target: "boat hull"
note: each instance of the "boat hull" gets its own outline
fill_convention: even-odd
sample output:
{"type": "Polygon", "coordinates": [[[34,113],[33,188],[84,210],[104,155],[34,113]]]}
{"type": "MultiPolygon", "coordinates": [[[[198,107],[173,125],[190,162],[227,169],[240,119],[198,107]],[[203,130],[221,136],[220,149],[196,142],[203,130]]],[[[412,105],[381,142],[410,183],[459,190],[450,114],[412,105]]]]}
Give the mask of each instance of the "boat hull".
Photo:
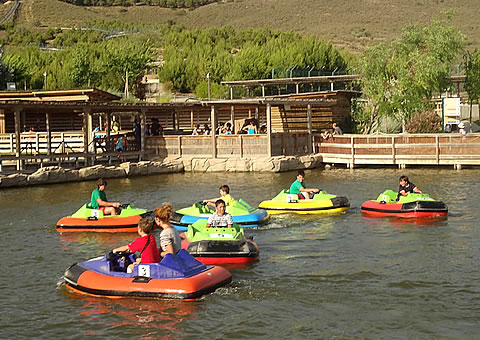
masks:
{"type": "Polygon", "coordinates": [[[231,274],[225,268],[214,266],[205,266],[194,259],[182,250],[190,260],[186,259],[195,267],[191,270],[187,268],[185,275],[178,275],[179,262],[170,254],[170,267],[162,265],[164,262],[147,265],[143,265],[148,271],[144,270],[141,265],[135,266],[133,273],[129,274],[123,271],[112,270],[112,265],[105,259],[98,258],[72,265],[65,271],[64,278],[66,287],[70,290],[90,295],[116,298],[123,297],[155,298],[168,299],[195,299],[231,282],[231,274]],[[162,271],[164,277],[155,274],[162,271]],[[141,270],[143,275],[139,274],[141,270]]]}
{"type": "MultiPolygon", "coordinates": [[[[258,209],[254,212],[249,214],[243,215],[232,215],[233,222],[237,224],[243,228],[251,228],[258,227],[268,222],[269,218],[268,212],[262,209],[258,209]]],[[[209,215],[205,214],[206,215],[196,216],[184,214],[176,212],[170,221],[170,222],[177,230],[182,231],[187,231],[189,225],[194,223],[199,220],[208,220],[209,215]]]]}
{"type": "Polygon", "coordinates": [[[205,240],[190,242],[184,238],[182,241],[182,248],[188,251],[196,259],[201,262],[208,265],[217,264],[241,264],[252,263],[258,261],[259,251],[258,245],[250,239],[240,240],[205,240]]]}
{"type": "Polygon", "coordinates": [[[362,213],[369,216],[376,217],[392,216],[410,218],[414,217],[419,218],[427,218],[442,217],[448,215],[448,208],[446,204],[440,201],[416,201],[405,203],[385,203],[371,200],[363,203],[361,207],[362,213]]]}
{"type": "Polygon", "coordinates": [[[301,214],[335,214],[342,213],[348,210],[350,206],[348,199],[340,196],[329,199],[315,201],[317,200],[299,200],[295,202],[290,202],[274,200],[265,201],[259,204],[259,208],[265,209],[270,214],[294,213],[301,214]]]}

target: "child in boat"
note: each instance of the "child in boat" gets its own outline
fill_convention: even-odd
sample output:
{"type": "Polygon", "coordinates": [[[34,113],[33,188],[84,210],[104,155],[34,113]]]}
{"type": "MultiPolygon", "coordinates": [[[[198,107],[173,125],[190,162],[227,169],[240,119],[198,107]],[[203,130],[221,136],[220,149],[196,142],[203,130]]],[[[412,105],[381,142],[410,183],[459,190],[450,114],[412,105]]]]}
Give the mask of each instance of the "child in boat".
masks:
{"type": "Polygon", "coordinates": [[[409,182],[409,180],[407,176],[402,175],[399,179],[400,184],[397,197],[397,201],[399,200],[401,196],[406,196],[410,193],[422,193],[413,183],[409,182]]]}
{"type": "Polygon", "coordinates": [[[156,242],[154,236],[150,234],[153,229],[153,222],[151,218],[145,217],[147,218],[141,218],[138,223],[137,230],[139,237],[129,244],[121,247],[115,248],[113,251],[113,253],[124,251],[129,251],[133,253],[140,252],[140,255],[133,264],[130,264],[127,269],[127,273],[131,273],[135,265],[140,264],[146,264],[160,262],[160,258],[156,242]]]}
{"type": "Polygon", "coordinates": [[[221,196],[220,197],[206,200],[202,201],[205,203],[209,206],[213,208],[216,208],[216,203],[218,200],[222,200],[226,206],[227,207],[229,207],[233,205],[235,200],[233,198],[229,193],[229,186],[227,185],[222,185],[219,189],[220,194],[221,196]]]}
{"type": "Polygon", "coordinates": [[[160,244],[159,253],[162,258],[168,254],[176,254],[181,248],[181,239],[178,232],[175,228],[170,225],[170,221],[173,213],[173,209],[171,205],[165,202],[161,207],[156,208],[154,212],[155,224],[162,229],[160,236],[160,244]]]}
{"type": "Polygon", "coordinates": [[[210,216],[209,216],[206,227],[209,228],[210,226],[217,227],[227,227],[231,228],[233,225],[233,220],[231,215],[225,212],[225,203],[222,199],[218,199],[215,204],[216,212],[210,216]]]}
{"type": "Polygon", "coordinates": [[[105,189],[107,185],[107,181],[101,178],[97,179],[97,188],[92,192],[91,197],[90,207],[93,209],[98,209],[102,211],[104,215],[113,215],[111,216],[117,215],[118,211],[117,210],[120,206],[120,202],[109,202],[106,196],[105,189]]]}
{"type": "Polygon", "coordinates": [[[303,170],[298,170],[297,175],[297,179],[291,185],[289,191],[290,194],[296,194],[301,199],[310,199],[314,197],[314,195],[320,191],[320,189],[316,188],[306,188],[304,181],[305,174],[303,170]]]}

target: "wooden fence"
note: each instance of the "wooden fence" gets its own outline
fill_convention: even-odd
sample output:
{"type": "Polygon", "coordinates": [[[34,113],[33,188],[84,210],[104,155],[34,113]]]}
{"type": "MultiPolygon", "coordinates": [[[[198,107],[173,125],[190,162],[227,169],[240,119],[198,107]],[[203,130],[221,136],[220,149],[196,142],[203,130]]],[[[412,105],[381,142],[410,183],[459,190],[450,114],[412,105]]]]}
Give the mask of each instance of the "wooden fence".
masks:
{"type": "Polygon", "coordinates": [[[401,135],[349,135],[335,136],[326,140],[322,140],[321,136],[315,135],[314,140],[315,150],[321,154],[324,162],[345,164],[349,167],[372,164],[377,165],[397,165],[402,168],[408,165],[453,165],[455,169],[460,169],[462,165],[480,165],[480,134],[470,134],[466,135],[454,134],[403,134],[401,135]]]}

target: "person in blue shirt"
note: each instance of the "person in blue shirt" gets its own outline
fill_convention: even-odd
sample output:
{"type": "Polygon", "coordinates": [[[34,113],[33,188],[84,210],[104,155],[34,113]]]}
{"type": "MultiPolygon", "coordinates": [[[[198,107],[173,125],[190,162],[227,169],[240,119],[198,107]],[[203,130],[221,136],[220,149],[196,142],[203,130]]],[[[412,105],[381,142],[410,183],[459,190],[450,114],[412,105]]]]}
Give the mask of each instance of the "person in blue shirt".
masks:
{"type": "Polygon", "coordinates": [[[300,199],[310,199],[314,197],[314,195],[320,191],[320,189],[316,188],[307,188],[304,182],[305,174],[303,170],[298,170],[297,175],[296,181],[293,182],[290,187],[289,192],[291,194],[297,194],[300,199]]]}

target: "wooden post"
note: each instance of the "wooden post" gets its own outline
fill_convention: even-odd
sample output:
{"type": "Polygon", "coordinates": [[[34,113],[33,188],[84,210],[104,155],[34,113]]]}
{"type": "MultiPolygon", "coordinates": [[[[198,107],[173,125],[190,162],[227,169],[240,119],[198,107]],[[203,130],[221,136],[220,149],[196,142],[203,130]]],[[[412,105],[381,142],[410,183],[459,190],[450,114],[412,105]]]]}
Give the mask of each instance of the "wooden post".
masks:
{"type": "Polygon", "coordinates": [[[212,146],[212,158],[216,158],[217,154],[216,149],[216,138],[215,134],[216,126],[216,113],[215,106],[212,105],[211,108],[211,126],[212,146]]]}
{"type": "Polygon", "coordinates": [[[47,112],[46,115],[46,123],[47,137],[46,135],[47,141],[47,155],[51,155],[51,141],[52,137],[51,130],[51,117],[49,112],[47,112]]]}
{"type": "Polygon", "coordinates": [[[20,137],[20,132],[21,128],[20,124],[21,116],[20,118],[21,112],[24,110],[20,107],[16,107],[14,110],[15,131],[15,155],[17,159],[17,171],[22,170],[23,170],[23,165],[20,159],[21,146],[20,137]]]}
{"type": "Polygon", "coordinates": [[[1,109],[0,110],[0,134],[2,134],[6,133],[5,128],[5,110],[1,109]]]}
{"type": "Polygon", "coordinates": [[[190,112],[190,126],[193,131],[194,125],[194,112],[192,109],[190,112]]]}
{"type": "Polygon", "coordinates": [[[230,86],[230,99],[233,100],[233,86],[230,86]]]}
{"type": "Polygon", "coordinates": [[[238,132],[234,130],[235,128],[235,110],[233,104],[231,107],[231,115],[232,129],[232,133],[236,133],[238,132]]]}
{"type": "Polygon", "coordinates": [[[140,154],[142,158],[145,151],[146,145],[146,110],[147,109],[143,108],[141,110],[141,141],[140,150],[138,151],[142,152],[140,154]]]}
{"type": "Polygon", "coordinates": [[[178,156],[181,157],[182,155],[182,136],[178,135],[180,136],[177,136],[178,146],[178,156]]]}
{"type": "Polygon", "coordinates": [[[262,85],[262,97],[265,97],[265,85],[262,85]]]}
{"type": "Polygon", "coordinates": [[[39,132],[36,132],[35,135],[35,153],[36,155],[40,153],[40,139],[39,132]]]}
{"type": "Polygon", "coordinates": [[[243,135],[241,134],[238,135],[239,139],[239,146],[240,154],[240,158],[243,158],[243,135]]]}
{"type": "Polygon", "coordinates": [[[354,164],[355,160],[354,162],[355,157],[354,144],[355,143],[354,136],[351,136],[351,158],[350,169],[353,169],[354,168],[354,164]]]}
{"type": "Polygon", "coordinates": [[[308,152],[309,154],[313,153],[313,140],[312,121],[312,111],[311,104],[308,104],[307,107],[307,119],[308,139],[308,152]]]}
{"type": "Polygon", "coordinates": [[[175,131],[177,129],[176,124],[176,111],[174,108],[174,111],[172,113],[172,119],[173,131],[175,131]]]}
{"type": "Polygon", "coordinates": [[[83,140],[84,146],[84,154],[85,166],[89,166],[88,151],[88,116],[89,114],[87,110],[85,109],[84,108],[83,117],[83,122],[82,126],[84,141],[83,140]]]}
{"type": "Polygon", "coordinates": [[[249,107],[248,114],[248,118],[252,118],[252,115],[251,110],[249,107]]]}
{"type": "Polygon", "coordinates": [[[392,152],[392,164],[395,165],[396,163],[396,157],[395,142],[395,138],[393,135],[391,139],[392,143],[392,148],[391,146],[392,152]]]}
{"type": "Polygon", "coordinates": [[[439,143],[439,136],[437,136],[439,135],[435,136],[436,155],[436,162],[438,166],[439,164],[439,156],[440,152],[439,143]]]}
{"type": "Polygon", "coordinates": [[[266,107],[266,111],[267,129],[267,153],[270,158],[272,155],[272,149],[271,144],[272,146],[272,139],[271,141],[272,136],[271,129],[271,104],[268,103],[266,107]]]}
{"type": "Polygon", "coordinates": [[[255,118],[258,123],[259,123],[259,112],[258,103],[257,106],[255,108],[255,118]]]}
{"type": "Polygon", "coordinates": [[[299,83],[294,84],[296,85],[296,94],[299,94],[299,83]]]}

